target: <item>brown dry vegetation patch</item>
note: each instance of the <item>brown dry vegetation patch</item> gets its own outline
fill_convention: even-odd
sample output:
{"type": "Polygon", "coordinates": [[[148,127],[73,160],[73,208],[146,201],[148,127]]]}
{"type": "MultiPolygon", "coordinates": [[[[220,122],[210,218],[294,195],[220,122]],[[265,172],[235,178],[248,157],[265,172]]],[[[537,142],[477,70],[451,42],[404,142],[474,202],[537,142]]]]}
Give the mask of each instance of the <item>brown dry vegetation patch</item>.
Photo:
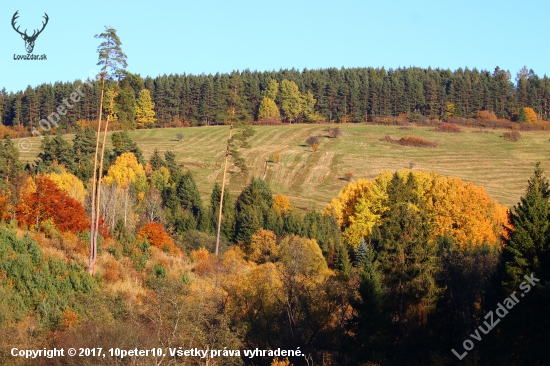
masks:
{"type": "Polygon", "coordinates": [[[437,147],[438,143],[429,141],[418,137],[409,136],[405,136],[398,140],[392,139],[388,134],[380,141],[383,141],[404,146],[425,147],[437,147]]]}
{"type": "Polygon", "coordinates": [[[521,134],[517,131],[513,131],[509,132],[503,132],[503,134],[502,136],[504,140],[515,142],[519,141],[521,138],[521,134]]]}
{"type": "Polygon", "coordinates": [[[449,133],[458,133],[462,132],[462,129],[458,126],[454,124],[446,123],[444,123],[435,129],[434,131],[438,132],[449,133]]]}

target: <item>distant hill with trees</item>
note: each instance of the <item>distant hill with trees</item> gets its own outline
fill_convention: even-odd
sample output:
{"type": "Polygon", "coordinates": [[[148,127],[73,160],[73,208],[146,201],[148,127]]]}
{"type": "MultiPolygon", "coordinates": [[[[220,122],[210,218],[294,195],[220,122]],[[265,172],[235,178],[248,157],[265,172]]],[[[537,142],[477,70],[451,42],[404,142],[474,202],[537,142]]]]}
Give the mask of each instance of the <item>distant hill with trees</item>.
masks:
{"type": "MultiPolygon", "coordinates": [[[[120,92],[115,101],[115,122],[126,128],[144,127],[197,126],[226,122],[230,115],[239,120],[280,119],[289,122],[325,121],[330,122],[359,122],[373,120],[377,117],[407,115],[410,122],[421,122],[426,119],[471,118],[483,111],[501,119],[527,120],[536,117],[541,120],[550,120],[550,80],[547,76],[541,77],[524,67],[513,80],[510,72],[496,67],[494,71],[471,69],[425,69],[416,67],[392,69],[366,67],[362,68],[333,68],[313,70],[282,69],[278,71],[238,71],[205,75],[178,74],[144,78],[127,72],[120,84],[120,92]]],[[[63,83],[59,82],[44,84],[9,93],[4,89],[0,90],[0,120],[3,125],[26,131],[38,126],[39,120],[47,118],[80,85],[81,81],[63,83]]],[[[79,120],[93,121],[98,119],[101,83],[96,81],[92,87],[83,88],[85,96],[61,118],[59,125],[64,131],[75,131],[79,120]]]]}

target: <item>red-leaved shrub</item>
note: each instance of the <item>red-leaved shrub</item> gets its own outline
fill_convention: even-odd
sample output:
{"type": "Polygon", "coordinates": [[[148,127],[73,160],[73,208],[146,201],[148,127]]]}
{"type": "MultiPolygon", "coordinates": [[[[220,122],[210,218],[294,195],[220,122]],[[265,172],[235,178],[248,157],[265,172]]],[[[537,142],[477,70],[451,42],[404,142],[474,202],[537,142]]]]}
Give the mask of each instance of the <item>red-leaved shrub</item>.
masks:
{"type": "Polygon", "coordinates": [[[42,223],[51,219],[56,228],[62,232],[83,232],[89,228],[90,222],[81,203],[70,197],[64,192],[49,178],[45,176],[38,176],[35,180],[36,190],[33,192],[26,192],[22,198],[21,202],[16,208],[16,213],[19,223],[25,224],[30,227],[40,228],[42,223]]]}
{"type": "Polygon", "coordinates": [[[139,240],[146,238],[150,244],[162,250],[176,255],[180,255],[182,254],[179,248],[176,247],[172,238],[168,234],[165,230],[162,223],[155,222],[151,222],[142,226],[139,230],[137,235],[139,240]]]}

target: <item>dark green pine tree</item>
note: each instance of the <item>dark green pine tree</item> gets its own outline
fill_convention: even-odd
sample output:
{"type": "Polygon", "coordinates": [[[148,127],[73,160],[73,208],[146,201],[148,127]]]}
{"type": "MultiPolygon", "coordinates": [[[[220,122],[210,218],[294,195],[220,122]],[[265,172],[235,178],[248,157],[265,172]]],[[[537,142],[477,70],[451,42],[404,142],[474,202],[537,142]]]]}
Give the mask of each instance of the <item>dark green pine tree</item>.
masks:
{"type": "Polygon", "coordinates": [[[183,210],[189,212],[193,216],[194,220],[197,224],[194,229],[198,229],[202,219],[203,219],[203,213],[202,202],[199,191],[192,175],[191,172],[187,172],[182,175],[177,183],[176,188],[177,195],[180,201],[183,210]]]}
{"type": "Polygon", "coordinates": [[[46,136],[42,141],[40,147],[41,152],[39,152],[38,157],[40,160],[44,165],[44,166],[48,166],[52,165],[55,158],[55,154],[56,152],[52,143],[52,139],[48,136],[46,136]]]}
{"type": "Polygon", "coordinates": [[[73,146],[72,150],[74,161],[71,168],[72,173],[85,183],[92,177],[93,171],[93,155],[95,151],[95,146],[96,132],[89,126],[85,128],[79,128],[73,140],[73,146]]]}
{"type": "Polygon", "coordinates": [[[131,85],[123,80],[118,88],[118,92],[114,100],[116,113],[117,114],[118,122],[122,124],[122,125],[125,130],[131,130],[135,129],[136,125],[136,100],[135,93],[131,85]]]}
{"type": "Polygon", "coordinates": [[[74,158],[71,144],[65,140],[61,134],[58,134],[52,139],[45,137],[40,147],[42,151],[38,155],[39,161],[41,166],[47,169],[51,167],[54,163],[65,166],[66,168],[71,169],[74,162],[74,158]]]}
{"type": "Polygon", "coordinates": [[[300,236],[306,236],[304,224],[304,217],[299,211],[295,209],[285,211],[282,216],[283,226],[283,235],[288,235],[292,234],[300,236]]]}
{"type": "Polygon", "coordinates": [[[130,152],[134,154],[140,164],[145,164],[142,151],[138,146],[136,142],[133,141],[127,133],[128,132],[122,131],[124,132],[114,132],[111,137],[113,148],[114,158],[118,157],[124,153],[130,152]]]}
{"type": "Polygon", "coordinates": [[[62,165],[68,169],[70,169],[74,161],[74,157],[72,153],[72,147],[70,143],[64,139],[62,134],[58,133],[52,141],[55,147],[57,159],[58,164],[62,165]]]}
{"type": "Polygon", "coordinates": [[[183,223],[183,212],[180,201],[175,188],[173,180],[171,179],[171,184],[165,185],[161,193],[163,208],[165,209],[165,213],[167,222],[171,223],[175,230],[179,232],[183,232],[190,229],[188,226],[196,227],[196,223],[193,225],[188,225],[183,223]]]}
{"type": "Polygon", "coordinates": [[[277,236],[284,235],[284,223],[283,218],[277,211],[272,208],[272,209],[269,210],[266,225],[266,229],[269,230],[273,231],[277,236]]]}
{"type": "Polygon", "coordinates": [[[523,364],[527,365],[546,364],[550,361],[549,333],[550,325],[550,317],[546,316],[550,311],[549,270],[550,263],[549,252],[549,221],[548,214],[549,204],[548,199],[550,195],[548,179],[544,177],[542,167],[537,163],[534,173],[528,182],[528,186],[525,194],[517,205],[510,212],[510,221],[513,227],[510,231],[508,240],[502,254],[502,263],[501,272],[502,284],[505,295],[500,295],[500,299],[512,292],[521,293],[519,310],[512,309],[499,327],[499,333],[491,334],[495,339],[491,339],[488,345],[488,354],[494,355],[492,364],[523,364]],[[517,288],[522,281],[531,287],[529,291],[523,298],[525,288],[517,288]],[[526,274],[532,280],[528,282],[525,278],[526,274]],[[509,349],[515,349],[511,355],[509,349]]]}
{"type": "Polygon", "coordinates": [[[200,88],[200,97],[198,109],[199,121],[200,125],[208,125],[212,122],[213,118],[213,82],[211,77],[209,77],[204,79],[200,88]]]}
{"type": "Polygon", "coordinates": [[[416,193],[416,180],[411,172],[406,182],[395,173],[388,188],[389,210],[383,214],[382,219],[379,262],[381,270],[384,276],[384,285],[387,289],[387,298],[385,306],[394,323],[402,334],[414,324],[425,324],[427,313],[433,308],[438,292],[434,277],[437,271],[437,246],[430,241],[430,223],[423,203],[416,193]]]}
{"type": "Polygon", "coordinates": [[[5,115],[8,97],[7,91],[6,91],[5,87],[1,89],[0,90],[0,124],[4,125],[8,125],[5,122],[5,115]]]}
{"type": "Polygon", "coordinates": [[[384,291],[382,275],[373,245],[367,245],[363,239],[362,244],[364,251],[364,255],[358,268],[359,282],[358,292],[359,298],[352,301],[352,305],[356,312],[351,324],[353,330],[356,334],[355,341],[357,346],[355,349],[360,350],[357,357],[362,361],[368,361],[381,362],[388,344],[387,338],[388,334],[385,325],[386,318],[382,310],[384,302],[384,291]]]}
{"type": "Polygon", "coordinates": [[[355,258],[354,265],[357,266],[361,266],[362,263],[365,259],[367,255],[368,249],[363,236],[360,243],[358,246],[355,251],[355,258]]]}
{"type": "Polygon", "coordinates": [[[19,151],[12,142],[10,137],[6,136],[4,143],[0,142],[0,188],[6,189],[17,182],[17,178],[20,176],[23,171],[23,164],[19,160],[19,151]]]}
{"type": "Polygon", "coordinates": [[[38,126],[39,114],[39,108],[38,99],[35,90],[30,86],[28,86],[24,94],[22,101],[22,111],[23,119],[26,123],[27,121],[33,126],[38,126]]]}
{"type": "Polygon", "coordinates": [[[375,225],[373,228],[370,239],[370,242],[372,246],[373,250],[378,251],[380,247],[381,239],[381,234],[378,225],[375,225]]]}
{"type": "Polygon", "coordinates": [[[155,148],[154,152],[151,157],[149,162],[153,171],[155,171],[166,165],[165,161],[164,161],[159,153],[158,149],[155,148]]]}
{"type": "Polygon", "coordinates": [[[167,221],[171,223],[177,232],[182,232],[199,229],[203,215],[202,202],[197,188],[193,178],[190,172],[184,173],[178,168],[171,175],[168,185],[165,186],[161,194],[163,203],[165,209],[167,221]]]}
{"type": "Polygon", "coordinates": [[[509,239],[503,251],[504,271],[503,285],[512,292],[523,279],[524,275],[534,273],[541,277],[550,270],[547,266],[550,223],[548,214],[550,206],[548,199],[550,195],[549,183],[539,163],[537,163],[534,173],[528,182],[526,193],[520,200],[519,204],[512,209],[509,214],[509,220],[513,227],[509,231],[509,239]]]}
{"type": "Polygon", "coordinates": [[[226,96],[229,107],[227,114],[227,120],[231,123],[235,123],[239,121],[248,121],[252,119],[248,113],[245,107],[244,102],[244,88],[243,81],[241,75],[237,71],[233,71],[230,75],[229,83],[226,96]]]}
{"type": "Polygon", "coordinates": [[[349,255],[348,251],[345,245],[339,242],[335,247],[334,264],[334,268],[344,276],[344,278],[349,279],[351,274],[352,264],[349,255]]]}
{"type": "Polygon", "coordinates": [[[171,174],[174,174],[180,170],[179,166],[176,162],[176,156],[174,152],[172,151],[166,151],[164,155],[165,155],[165,158],[166,166],[169,170],[171,174]]]}
{"type": "Polygon", "coordinates": [[[249,244],[252,234],[261,227],[266,227],[266,220],[273,201],[271,190],[263,179],[259,178],[252,178],[250,184],[245,187],[237,199],[236,208],[236,227],[235,240],[249,244]]]}
{"type": "Polygon", "coordinates": [[[328,258],[335,248],[335,244],[341,243],[341,230],[335,219],[329,215],[323,215],[315,210],[311,210],[306,213],[303,220],[304,229],[303,230],[307,238],[315,238],[325,257],[328,258]]]}

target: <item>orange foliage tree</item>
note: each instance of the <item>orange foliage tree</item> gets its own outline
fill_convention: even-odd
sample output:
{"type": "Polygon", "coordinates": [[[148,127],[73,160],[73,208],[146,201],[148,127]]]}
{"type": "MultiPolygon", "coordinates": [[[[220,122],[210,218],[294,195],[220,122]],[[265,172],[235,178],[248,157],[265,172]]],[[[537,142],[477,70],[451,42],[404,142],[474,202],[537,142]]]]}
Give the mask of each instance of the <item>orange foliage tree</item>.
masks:
{"type": "Polygon", "coordinates": [[[16,208],[16,213],[18,221],[36,229],[40,229],[41,224],[48,220],[52,220],[56,228],[62,232],[83,232],[88,228],[90,224],[82,204],[65,193],[48,177],[44,176],[38,176],[34,182],[36,190],[28,190],[24,192],[21,202],[16,208]]]}
{"type": "Polygon", "coordinates": [[[0,220],[4,220],[6,221],[10,220],[11,216],[9,212],[10,212],[10,205],[9,192],[0,191],[0,220]]]}
{"type": "Polygon", "coordinates": [[[496,121],[498,119],[496,115],[493,111],[483,110],[481,110],[477,112],[476,118],[480,120],[496,121]]]}
{"type": "Polygon", "coordinates": [[[272,208],[280,215],[281,215],[285,212],[291,209],[291,204],[289,200],[285,195],[278,194],[273,197],[272,208]]]}
{"type": "Polygon", "coordinates": [[[139,229],[138,234],[138,239],[142,241],[145,237],[150,244],[162,250],[176,255],[180,255],[182,254],[179,248],[176,247],[172,238],[168,234],[165,229],[162,223],[156,222],[151,222],[144,225],[139,229]]]}
{"type": "MultiPolygon", "coordinates": [[[[432,223],[432,233],[434,237],[447,234],[451,235],[460,248],[475,247],[485,243],[498,244],[503,233],[503,226],[508,224],[507,209],[491,199],[486,193],[484,189],[456,178],[443,177],[431,172],[414,171],[413,174],[417,185],[415,189],[416,193],[426,204],[426,210],[432,223]]],[[[351,247],[355,248],[360,242],[362,237],[370,235],[375,225],[380,225],[383,213],[389,209],[387,189],[391,174],[383,171],[374,181],[358,180],[347,185],[323,212],[328,215],[333,215],[338,221],[343,231],[343,239],[351,247]]],[[[404,170],[397,173],[405,180],[410,171],[404,170]]]]}
{"type": "Polygon", "coordinates": [[[532,123],[537,122],[538,118],[536,112],[530,107],[523,107],[527,120],[527,122],[532,123]]]}
{"type": "Polygon", "coordinates": [[[433,226],[434,234],[439,235],[449,233],[460,246],[471,245],[476,246],[485,243],[498,243],[503,232],[502,228],[507,222],[507,209],[501,206],[496,202],[491,200],[482,187],[478,187],[469,182],[465,183],[460,178],[441,178],[436,180],[433,189],[429,195],[432,204],[428,206],[430,214],[433,218],[433,226]]]}

